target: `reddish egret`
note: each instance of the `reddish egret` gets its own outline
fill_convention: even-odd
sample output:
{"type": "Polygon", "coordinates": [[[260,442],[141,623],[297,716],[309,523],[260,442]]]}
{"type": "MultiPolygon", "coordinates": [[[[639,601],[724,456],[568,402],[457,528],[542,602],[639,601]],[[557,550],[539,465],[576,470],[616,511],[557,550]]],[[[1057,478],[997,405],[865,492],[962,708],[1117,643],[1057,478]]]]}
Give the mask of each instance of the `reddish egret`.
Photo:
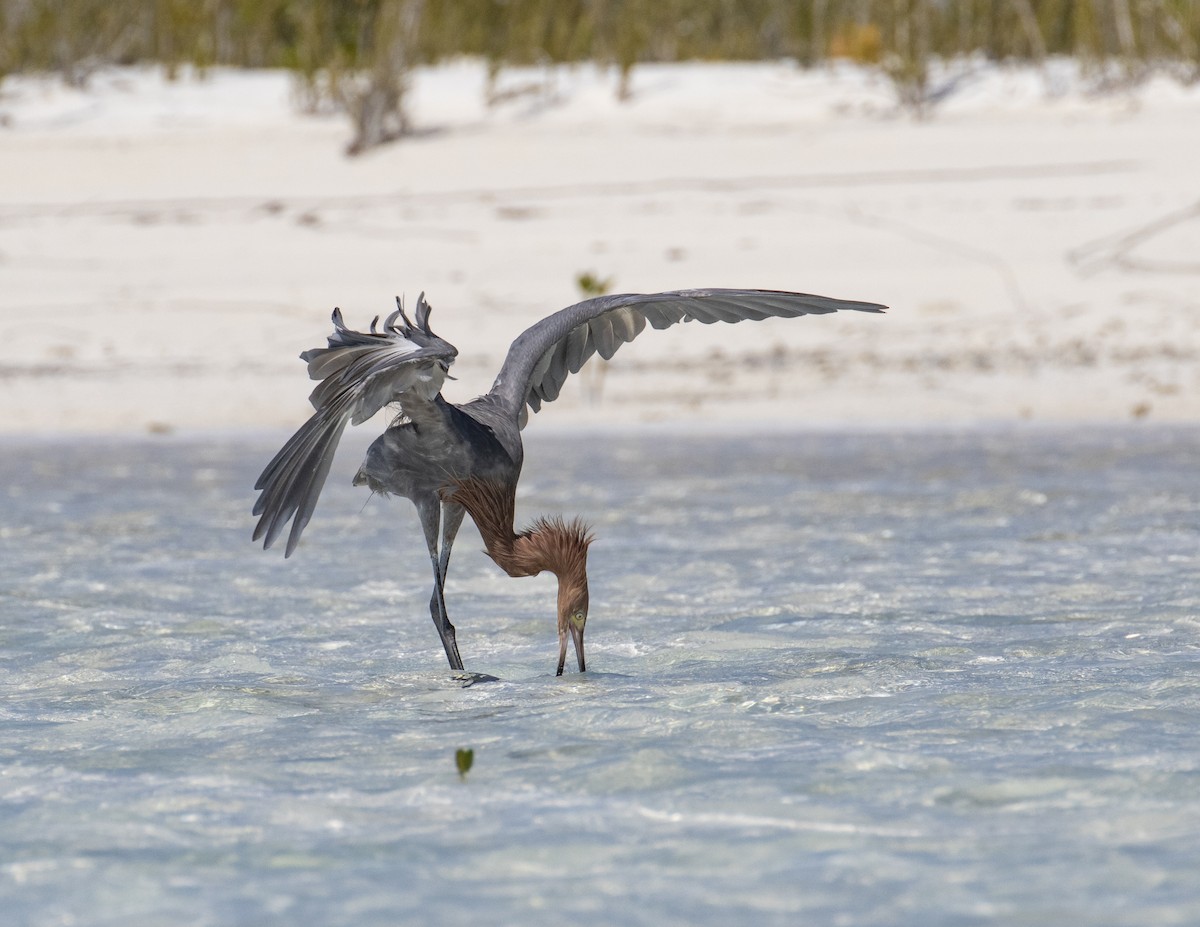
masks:
{"type": "Polygon", "coordinates": [[[430,611],[452,669],[462,671],[463,665],[445,603],[444,588],[452,545],[465,513],[472,515],[491,558],[511,576],[531,576],[546,570],[558,576],[558,675],[562,675],[570,637],[581,673],[585,671],[584,630],[588,614],[587,551],[593,537],[582,521],[543,517],[521,532],[514,531],[515,492],[523,461],[521,432],[530,412],[557,398],[565,380],[595,354],[607,359],[649,325],[659,330],[683,321],[734,322],[852,310],[881,313],[885,306],[783,291],[712,289],[602,296],[560,310],[530,327],[514,341],[489,393],[462,405],[446,402],[440,391],[458,350],[429,329],[430,308],[422,293],[411,322],[400,303],[378,331],[378,316],[367,333],[347,329],[337,308],[327,346],[302,353],[312,379],[321,381],[309,397],[316,411],[266,467],[254,487],[261,492],[252,512],[261,517],[252,536],[268,549],[291,519],[285,555],[290,557],[312,514],[346,423],[360,424],[390,403],[398,407],[398,418],[370,447],[354,481],[376,492],[401,495],[414,502],[423,529],[435,579],[430,611]]]}

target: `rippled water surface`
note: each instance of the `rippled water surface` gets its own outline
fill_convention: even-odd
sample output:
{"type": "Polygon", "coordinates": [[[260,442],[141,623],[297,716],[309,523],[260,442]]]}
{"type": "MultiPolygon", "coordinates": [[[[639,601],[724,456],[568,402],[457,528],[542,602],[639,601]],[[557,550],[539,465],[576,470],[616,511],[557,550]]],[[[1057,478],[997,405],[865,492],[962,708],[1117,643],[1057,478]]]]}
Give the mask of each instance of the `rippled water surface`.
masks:
{"type": "Polygon", "coordinates": [[[301,547],[289,561],[249,544],[251,483],[280,440],[6,441],[0,465],[0,908],[11,925],[780,924],[1200,924],[1200,429],[1130,429],[780,435],[739,439],[640,434],[530,434],[520,516],[577,511],[595,524],[588,673],[555,679],[554,579],[508,579],[485,556],[473,527],[461,533],[447,592],[467,667],[501,679],[464,687],[451,679],[428,613],[429,568],[411,507],[349,486],[361,444],[343,454],[301,547]],[[474,749],[474,767],[460,780],[457,749],[474,749]]]}

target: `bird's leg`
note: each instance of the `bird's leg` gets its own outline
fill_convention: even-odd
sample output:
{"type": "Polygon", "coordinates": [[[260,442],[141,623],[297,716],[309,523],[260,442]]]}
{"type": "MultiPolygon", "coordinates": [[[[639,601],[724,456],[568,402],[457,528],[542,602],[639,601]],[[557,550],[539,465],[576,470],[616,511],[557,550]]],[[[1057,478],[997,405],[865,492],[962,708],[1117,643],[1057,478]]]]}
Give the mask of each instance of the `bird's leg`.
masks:
{"type": "MultiPolygon", "coordinates": [[[[440,637],[452,670],[463,671],[463,663],[456,644],[455,630],[448,617],[444,599],[444,564],[448,565],[449,552],[448,547],[443,556],[439,556],[439,530],[441,526],[441,503],[434,497],[416,504],[424,532],[434,574],[435,584],[430,603],[431,616],[440,637]]],[[[461,514],[457,517],[461,523],[461,514]]]]}
{"type": "Polygon", "coordinates": [[[442,505],[441,543],[440,547],[439,570],[443,586],[448,573],[448,565],[453,544],[464,517],[465,508],[457,503],[448,502],[442,505]]]}
{"type": "MultiPolygon", "coordinates": [[[[444,595],[444,586],[448,573],[449,560],[454,541],[466,510],[456,503],[443,503],[441,513],[441,541],[437,569],[438,583],[435,594],[441,615],[441,626],[447,630],[448,638],[444,635],[443,640],[447,647],[447,654],[450,659],[452,669],[463,670],[462,662],[457,649],[455,630],[449,620],[444,595]]],[[[431,609],[435,606],[431,600],[431,609]]]]}
{"type": "Polygon", "coordinates": [[[455,630],[449,619],[444,597],[444,587],[448,574],[448,566],[451,552],[455,538],[464,516],[465,510],[462,506],[455,503],[443,503],[441,511],[441,539],[437,569],[437,586],[435,593],[441,617],[441,627],[446,629],[449,641],[447,652],[453,669],[463,670],[463,665],[457,649],[455,630]]]}

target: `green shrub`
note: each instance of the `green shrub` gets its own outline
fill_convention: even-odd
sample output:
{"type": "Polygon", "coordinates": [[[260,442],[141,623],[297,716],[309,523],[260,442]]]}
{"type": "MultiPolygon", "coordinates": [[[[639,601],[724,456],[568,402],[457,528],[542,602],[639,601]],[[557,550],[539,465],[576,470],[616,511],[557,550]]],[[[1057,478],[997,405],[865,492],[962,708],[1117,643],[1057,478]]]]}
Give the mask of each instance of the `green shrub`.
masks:
{"type": "Polygon", "coordinates": [[[98,66],[161,62],[171,73],[182,64],[288,68],[296,72],[312,104],[333,102],[355,118],[355,151],[402,133],[405,78],[412,66],[462,54],[486,58],[493,78],[503,67],[546,62],[593,61],[618,67],[622,78],[619,94],[628,95],[630,71],[640,62],[694,59],[794,59],[808,67],[838,56],[881,67],[895,81],[901,100],[919,109],[926,98],[929,67],[932,60],[979,54],[994,60],[1042,61],[1047,55],[1066,55],[1135,80],[1156,68],[1166,68],[1191,81],[1200,76],[1200,0],[698,0],[0,0],[0,72],[53,71],[80,85],[98,66]]]}

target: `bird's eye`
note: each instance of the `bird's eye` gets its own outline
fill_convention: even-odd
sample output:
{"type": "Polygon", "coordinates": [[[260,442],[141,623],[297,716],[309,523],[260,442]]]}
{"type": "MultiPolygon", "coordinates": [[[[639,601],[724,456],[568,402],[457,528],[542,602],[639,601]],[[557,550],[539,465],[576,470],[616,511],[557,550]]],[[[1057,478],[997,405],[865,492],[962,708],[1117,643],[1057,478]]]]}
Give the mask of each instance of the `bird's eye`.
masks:
{"type": "Polygon", "coordinates": [[[585,624],[586,616],[583,611],[576,611],[571,616],[571,621],[577,626],[581,627],[585,624]]]}

